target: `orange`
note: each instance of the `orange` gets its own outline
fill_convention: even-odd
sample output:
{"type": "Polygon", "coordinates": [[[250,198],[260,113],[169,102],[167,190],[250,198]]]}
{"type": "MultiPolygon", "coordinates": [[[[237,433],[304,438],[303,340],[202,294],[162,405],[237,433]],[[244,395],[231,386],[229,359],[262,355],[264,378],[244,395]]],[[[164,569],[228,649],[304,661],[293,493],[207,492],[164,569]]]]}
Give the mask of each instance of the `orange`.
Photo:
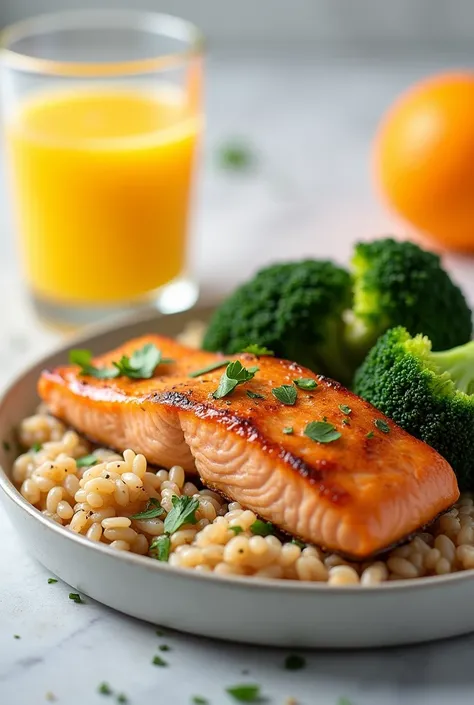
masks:
{"type": "Polygon", "coordinates": [[[447,247],[474,252],[474,71],[464,71],[437,75],[417,84],[403,94],[383,118],[374,142],[374,161],[376,182],[390,206],[417,229],[447,247]]]}

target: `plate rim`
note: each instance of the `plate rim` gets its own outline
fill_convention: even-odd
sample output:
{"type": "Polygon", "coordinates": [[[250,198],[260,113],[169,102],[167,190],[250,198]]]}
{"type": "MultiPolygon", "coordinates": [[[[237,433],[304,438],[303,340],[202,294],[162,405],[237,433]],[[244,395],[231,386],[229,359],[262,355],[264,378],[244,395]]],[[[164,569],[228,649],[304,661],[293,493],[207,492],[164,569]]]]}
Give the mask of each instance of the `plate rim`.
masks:
{"type": "MultiPolygon", "coordinates": [[[[225,576],[201,572],[152,560],[148,557],[128,552],[118,551],[111,555],[115,558],[159,573],[168,571],[189,581],[208,581],[233,587],[245,586],[256,590],[269,589],[273,591],[324,594],[333,596],[342,595],[365,595],[369,592],[380,594],[388,594],[441,587],[450,583],[456,584],[472,581],[474,577],[474,568],[445,575],[428,576],[397,581],[386,581],[377,585],[355,585],[331,586],[324,582],[300,581],[292,579],[283,580],[244,576],[225,576]]],[[[14,376],[13,380],[2,389],[0,396],[0,409],[8,402],[8,398],[22,379],[32,373],[40,365],[47,366],[48,359],[67,352],[72,346],[84,344],[93,345],[94,338],[110,335],[128,327],[182,315],[183,312],[164,316],[156,311],[132,317],[110,324],[96,324],[87,328],[78,335],[68,336],[35,361],[29,364],[14,376]]],[[[107,545],[89,540],[87,537],[68,530],[44,515],[24,498],[15,486],[4,467],[0,463],[0,488],[2,495],[15,504],[33,519],[40,522],[45,528],[85,547],[110,557],[111,553],[107,545]]],[[[211,311],[213,306],[202,306],[198,305],[192,310],[198,318],[200,311],[211,311]]]]}

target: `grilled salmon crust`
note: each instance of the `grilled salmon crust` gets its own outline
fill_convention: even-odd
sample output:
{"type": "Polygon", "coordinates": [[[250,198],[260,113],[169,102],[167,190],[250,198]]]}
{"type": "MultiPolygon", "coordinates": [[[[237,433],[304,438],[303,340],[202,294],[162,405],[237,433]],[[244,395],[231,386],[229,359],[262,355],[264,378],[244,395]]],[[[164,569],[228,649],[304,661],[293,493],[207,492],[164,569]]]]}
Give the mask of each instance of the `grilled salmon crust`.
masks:
{"type": "Polygon", "coordinates": [[[314,374],[292,362],[267,356],[258,358],[249,354],[229,356],[225,360],[238,359],[247,367],[256,365],[260,368],[254,378],[223,399],[212,398],[224,368],[192,378],[189,373],[225,359],[220,355],[189,349],[173,340],[152,334],[128,342],[121,347],[94,360],[96,365],[105,367],[151,342],[175,362],[159,364],[151,380],[134,380],[126,377],[104,380],[82,375],[75,365],[42,372],[38,387],[41,398],[47,403],[52,413],[97,443],[122,451],[127,448],[144,454],[150,463],[167,467],[180,465],[189,472],[197,472],[207,486],[250,509],[283,530],[304,540],[361,560],[383,550],[430,522],[459,498],[456,478],[449,464],[434,450],[404,431],[370,405],[334,381],[314,374]],[[276,399],[271,390],[302,377],[314,379],[318,386],[309,392],[299,389],[295,406],[286,406],[276,399]],[[308,423],[325,419],[342,433],[339,439],[323,445],[303,434],[308,423]],[[384,434],[374,423],[377,418],[387,421],[390,431],[384,434]],[[265,398],[249,398],[247,391],[261,395],[265,398]],[[344,414],[339,405],[347,405],[351,411],[344,414]],[[291,426],[293,434],[283,433],[291,426]]]}

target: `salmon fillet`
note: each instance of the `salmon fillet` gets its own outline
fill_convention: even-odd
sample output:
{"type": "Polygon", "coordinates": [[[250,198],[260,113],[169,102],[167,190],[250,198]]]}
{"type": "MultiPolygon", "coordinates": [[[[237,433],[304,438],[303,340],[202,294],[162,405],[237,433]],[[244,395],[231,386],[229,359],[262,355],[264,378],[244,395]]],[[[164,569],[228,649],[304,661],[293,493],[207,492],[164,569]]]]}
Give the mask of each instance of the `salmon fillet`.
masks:
{"type": "Polygon", "coordinates": [[[380,552],[429,522],[459,498],[456,478],[449,464],[434,450],[404,431],[370,405],[330,379],[316,375],[293,362],[267,356],[258,358],[250,354],[229,355],[226,360],[239,359],[245,367],[257,365],[260,369],[252,380],[238,386],[231,396],[220,399],[212,398],[225,367],[194,378],[189,373],[225,358],[216,354],[193,350],[165,337],[150,335],[133,340],[94,361],[97,366],[106,366],[152,342],[174,363],[158,365],[152,379],[136,380],[123,377],[104,380],[81,375],[78,366],[66,366],[41,373],[38,392],[53,413],[97,443],[122,451],[129,448],[144,455],[150,463],[166,467],[181,465],[187,472],[197,472],[207,486],[250,509],[283,530],[299,538],[358,559],[380,552]],[[299,389],[295,406],[286,406],[274,397],[272,389],[302,377],[316,380],[318,387],[310,392],[299,389]],[[324,445],[303,434],[307,423],[326,419],[342,433],[340,438],[324,445]],[[385,434],[374,425],[374,419],[386,419],[390,432],[385,434]],[[350,406],[350,416],[338,409],[340,404],[350,406]],[[249,398],[247,391],[262,395],[264,399],[249,398]],[[285,427],[293,427],[292,435],[283,433],[285,427]]]}

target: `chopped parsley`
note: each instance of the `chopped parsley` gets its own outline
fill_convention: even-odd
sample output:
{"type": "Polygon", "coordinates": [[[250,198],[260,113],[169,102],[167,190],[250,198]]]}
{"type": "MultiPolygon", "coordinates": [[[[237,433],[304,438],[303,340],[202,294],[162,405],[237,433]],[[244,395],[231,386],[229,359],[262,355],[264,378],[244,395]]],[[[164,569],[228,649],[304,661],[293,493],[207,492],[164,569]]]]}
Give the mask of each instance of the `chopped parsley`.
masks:
{"type": "Polygon", "coordinates": [[[171,534],[175,532],[183,525],[189,523],[196,524],[197,520],[195,515],[196,511],[199,507],[199,502],[196,498],[185,496],[180,496],[172,495],[172,508],[165,519],[164,524],[164,529],[167,534],[171,534]]]}
{"type": "Polygon", "coordinates": [[[240,702],[258,702],[260,699],[260,686],[255,684],[242,684],[229,687],[226,690],[227,693],[236,700],[240,702]]]}
{"type": "Polygon", "coordinates": [[[3,440],[2,443],[3,449],[7,452],[11,450],[11,446],[9,442],[5,440],[3,440]]]}
{"type": "Polygon", "coordinates": [[[76,466],[79,468],[89,467],[93,466],[98,463],[98,459],[93,454],[89,454],[89,455],[84,456],[76,460],[76,466]]]}
{"type": "Polygon", "coordinates": [[[300,655],[296,654],[291,654],[286,657],[284,664],[285,669],[290,670],[300,670],[306,666],[306,662],[305,658],[300,655]]]}
{"type": "Polygon", "coordinates": [[[271,350],[264,346],[261,346],[257,344],[250,344],[241,350],[242,353],[249,353],[254,355],[258,357],[263,356],[274,356],[275,353],[271,350]]]}
{"type": "Polygon", "coordinates": [[[300,549],[304,549],[306,546],[306,544],[300,540],[295,538],[294,537],[291,541],[291,543],[297,545],[300,549]]]}
{"type": "Polygon", "coordinates": [[[300,378],[294,380],[294,384],[298,387],[304,390],[310,390],[314,389],[318,386],[316,381],[314,379],[310,378],[300,378]]]}
{"type": "Polygon", "coordinates": [[[14,636],[14,639],[20,639],[21,637],[20,635],[16,634],[12,636],[14,636]]]}
{"type": "Polygon", "coordinates": [[[377,429],[386,434],[390,433],[390,428],[388,423],[385,420],[381,419],[375,419],[374,421],[374,425],[375,425],[377,429]]]}
{"type": "Polygon", "coordinates": [[[170,539],[168,535],[162,535],[157,537],[153,538],[149,548],[150,555],[160,561],[166,562],[169,560],[169,556],[171,547],[170,539]]]}
{"type": "Polygon", "coordinates": [[[154,518],[158,517],[164,513],[164,509],[162,508],[160,503],[158,499],[154,498],[150,498],[147,503],[144,511],[130,516],[131,519],[145,520],[154,518]]]}
{"type": "Polygon", "coordinates": [[[245,530],[240,526],[233,526],[228,528],[236,534],[234,535],[237,535],[243,532],[245,530]]]}
{"type": "Polygon", "coordinates": [[[232,394],[237,386],[251,380],[258,371],[258,367],[245,368],[238,359],[232,362],[228,363],[227,367],[219,382],[218,388],[214,391],[212,396],[216,399],[219,399],[232,394]]]}
{"type": "Polygon", "coordinates": [[[272,523],[263,521],[258,519],[250,526],[250,530],[254,535],[267,536],[273,534],[273,527],[272,523]]]}
{"type": "Polygon", "coordinates": [[[191,700],[191,702],[195,705],[208,705],[209,701],[205,698],[201,696],[193,696],[191,700]]]}
{"type": "Polygon", "coordinates": [[[123,355],[119,361],[112,361],[113,368],[98,368],[92,364],[93,357],[91,351],[82,349],[70,350],[69,359],[72,364],[76,364],[80,366],[82,375],[89,375],[101,379],[109,379],[121,376],[127,377],[133,379],[150,379],[153,375],[156,368],[160,363],[172,363],[173,360],[163,358],[160,350],[152,343],[147,343],[141,348],[134,351],[131,356],[123,355]]]}
{"type": "Polygon", "coordinates": [[[297,395],[297,391],[294,386],[290,385],[282,385],[272,389],[272,393],[278,401],[285,405],[292,406],[296,403],[297,395]]]}
{"type": "Polygon", "coordinates": [[[351,424],[350,425],[350,420],[347,418],[343,418],[342,420],[342,424],[345,426],[350,426],[351,424]]]}
{"type": "Polygon", "coordinates": [[[247,390],[246,393],[249,398],[254,399],[264,399],[266,398],[262,395],[258,393],[254,392],[250,390],[247,390]]]}
{"type": "Polygon", "coordinates": [[[59,581],[57,579],[50,577],[47,582],[49,583],[47,584],[55,584],[59,581]]]}
{"type": "Polygon", "coordinates": [[[168,663],[159,656],[160,655],[155,655],[152,660],[152,664],[156,666],[164,667],[168,666],[168,663]]]}
{"type": "Polygon", "coordinates": [[[342,413],[346,415],[350,415],[352,413],[352,409],[348,406],[343,404],[340,404],[338,407],[342,413]]]}
{"type": "Polygon", "coordinates": [[[117,702],[120,703],[128,703],[128,699],[126,695],[123,693],[119,693],[117,696],[117,702]]]}
{"type": "Polygon", "coordinates": [[[375,434],[373,433],[375,432],[371,431],[366,434],[366,438],[369,439],[373,438],[375,434]]]}
{"type": "Polygon", "coordinates": [[[155,632],[158,637],[162,637],[166,635],[165,634],[164,630],[160,629],[157,629],[156,632],[155,632]]]}
{"type": "Polygon", "coordinates": [[[308,423],[303,433],[312,440],[321,443],[329,443],[338,440],[342,434],[331,424],[323,421],[321,422],[313,422],[308,423]]]}
{"type": "Polygon", "coordinates": [[[231,171],[247,171],[253,167],[255,160],[254,155],[249,147],[242,141],[231,141],[219,148],[218,157],[219,163],[222,168],[231,171]]]}
{"type": "Polygon", "coordinates": [[[167,652],[171,650],[171,648],[170,646],[165,644],[161,644],[158,648],[159,648],[159,650],[163,652],[167,652]]]}
{"type": "Polygon", "coordinates": [[[78,604],[83,604],[83,601],[81,597],[78,593],[69,593],[69,599],[73,601],[78,604]]]}
{"type": "Polygon", "coordinates": [[[283,428],[283,433],[287,435],[290,435],[294,433],[294,431],[293,427],[289,426],[283,428]]]}
{"type": "Polygon", "coordinates": [[[30,450],[36,453],[42,450],[43,445],[41,443],[37,442],[32,445],[30,450]]]}
{"type": "Polygon", "coordinates": [[[339,699],[337,705],[352,705],[352,702],[348,699],[346,697],[342,697],[340,698],[339,699]]]}
{"type": "Polygon", "coordinates": [[[229,364],[229,360],[222,360],[217,362],[212,363],[205,367],[193,371],[187,374],[189,377],[194,378],[208,373],[225,366],[229,364]]]}
{"type": "Polygon", "coordinates": [[[110,687],[108,683],[104,682],[100,684],[98,688],[98,692],[103,695],[110,695],[112,694],[112,690],[110,687]]]}

